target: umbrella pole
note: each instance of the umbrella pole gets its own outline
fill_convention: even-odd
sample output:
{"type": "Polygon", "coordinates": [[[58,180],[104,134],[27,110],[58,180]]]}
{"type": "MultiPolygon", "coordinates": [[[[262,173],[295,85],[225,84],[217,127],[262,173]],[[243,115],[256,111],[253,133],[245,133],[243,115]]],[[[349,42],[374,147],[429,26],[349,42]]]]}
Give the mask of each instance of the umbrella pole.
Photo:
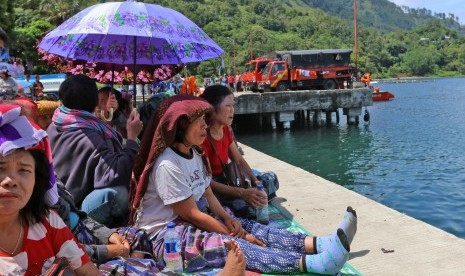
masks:
{"type": "Polygon", "coordinates": [[[111,94],[114,94],[114,75],[115,65],[116,64],[112,63],[112,73],[111,88],[111,94]]]}
{"type": "Polygon", "coordinates": [[[187,68],[187,64],[184,64],[184,74],[185,80],[184,85],[185,83],[186,94],[190,93],[189,92],[188,76],[187,68]]]}
{"type": "Polygon", "coordinates": [[[145,88],[145,84],[141,84],[142,86],[142,95],[143,103],[145,103],[145,90],[144,92],[145,88]]]}
{"type": "Polygon", "coordinates": [[[136,102],[137,99],[136,98],[137,91],[136,86],[136,48],[137,38],[135,35],[133,38],[133,95],[134,101],[133,106],[136,107],[137,107],[136,102]]]}

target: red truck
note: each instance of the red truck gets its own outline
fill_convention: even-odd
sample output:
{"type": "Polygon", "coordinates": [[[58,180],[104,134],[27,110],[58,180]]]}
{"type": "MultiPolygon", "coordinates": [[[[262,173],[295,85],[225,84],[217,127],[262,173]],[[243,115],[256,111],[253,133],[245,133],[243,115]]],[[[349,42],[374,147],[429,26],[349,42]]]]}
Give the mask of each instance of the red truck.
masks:
{"type": "Polygon", "coordinates": [[[296,90],[319,88],[328,90],[342,88],[350,86],[353,68],[350,64],[351,49],[323,49],[321,50],[278,51],[270,53],[266,57],[270,60],[262,71],[261,80],[258,84],[258,90],[263,91],[284,91],[289,89],[296,90]]]}
{"type": "Polygon", "coordinates": [[[237,90],[241,90],[245,87],[245,90],[250,90],[255,92],[258,91],[258,83],[262,78],[261,72],[264,67],[272,60],[264,57],[260,57],[249,61],[246,65],[246,70],[241,76],[241,81],[238,85],[237,90]]]}

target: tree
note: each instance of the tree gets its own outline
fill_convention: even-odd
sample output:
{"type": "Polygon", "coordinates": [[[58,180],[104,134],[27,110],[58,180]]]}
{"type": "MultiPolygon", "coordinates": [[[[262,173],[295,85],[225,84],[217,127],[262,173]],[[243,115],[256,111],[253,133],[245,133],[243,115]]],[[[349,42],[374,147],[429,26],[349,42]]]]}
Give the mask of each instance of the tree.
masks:
{"type": "Polygon", "coordinates": [[[55,25],[59,25],[60,24],[73,15],[77,13],[85,8],[97,3],[97,1],[93,0],[65,0],[67,1],[61,0],[40,0],[39,6],[39,12],[45,16],[45,19],[55,25]]]}
{"type": "Polygon", "coordinates": [[[7,34],[11,35],[13,30],[14,24],[14,20],[15,16],[14,11],[14,7],[13,5],[15,1],[13,0],[0,0],[0,27],[2,27],[7,34]]]}
{"type": "Polygon", "coordinates": [[[53,25],[46,21],[42,20],[38,20],[31,23],[29,27],[15,29],[15,34],[16,38],[12,45],[13,53],[16,57],[20,57],[24,60],[29,63],[33,63],[39,59],[35,46],[38,40],[43,36],[45,32],[53,28],[53,25]]]}
{"type": "Polygon", "coordinates": [[[436,64],[439,59],[439,55],[434,47],[418,47],[407,52],[404,56],[403,62],[410,71],[409,74],[417,76],[423,76],[434,73],[436,68],[436,64]]]}

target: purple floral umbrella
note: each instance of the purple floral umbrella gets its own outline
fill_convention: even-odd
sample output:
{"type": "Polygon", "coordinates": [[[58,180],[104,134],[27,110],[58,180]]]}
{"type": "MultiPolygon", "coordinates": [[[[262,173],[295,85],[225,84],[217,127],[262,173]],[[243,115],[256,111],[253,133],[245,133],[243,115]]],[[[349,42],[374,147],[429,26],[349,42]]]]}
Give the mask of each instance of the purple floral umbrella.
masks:
{"type": "Polygon", "coordinates": [[[70,18],[46,35],[38,44],[38,48],[48,53],[55,54],[69,59],[82,60],[87,62],[126,65],[132,65],[135,73],[137,65],[174,64],[182,64],[201,61],[218,57],[224,52],[202,29],[182,14],[174,10],[153,4],[148,4],[129,0],[124,2],[110,2],[98,4],[87,8],[70,18]]]}

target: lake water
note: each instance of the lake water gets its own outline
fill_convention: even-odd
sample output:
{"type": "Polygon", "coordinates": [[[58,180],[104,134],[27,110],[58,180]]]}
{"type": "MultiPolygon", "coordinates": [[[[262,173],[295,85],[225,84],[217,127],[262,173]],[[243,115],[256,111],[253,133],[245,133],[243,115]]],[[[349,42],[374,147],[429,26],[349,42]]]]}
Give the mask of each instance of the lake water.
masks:
{"type": "Polygon", "coordinates": [[[365,123],[362,116],[359,126],[347,126],[341,112],[341,123],[319,128],[308,126],[295,126],[290,130],[261,130],[239,127],[236,134],[239,141],[265,153],[346,187],[394,209],[435,226],[465,239],[465,125],[465,78],[443,78],[411,83],[383,83],[377,84],[381,89],[391,91],[397,98],[388,102],[375,102],[368,109],[371,119],[370,124],[365,123]]]}

